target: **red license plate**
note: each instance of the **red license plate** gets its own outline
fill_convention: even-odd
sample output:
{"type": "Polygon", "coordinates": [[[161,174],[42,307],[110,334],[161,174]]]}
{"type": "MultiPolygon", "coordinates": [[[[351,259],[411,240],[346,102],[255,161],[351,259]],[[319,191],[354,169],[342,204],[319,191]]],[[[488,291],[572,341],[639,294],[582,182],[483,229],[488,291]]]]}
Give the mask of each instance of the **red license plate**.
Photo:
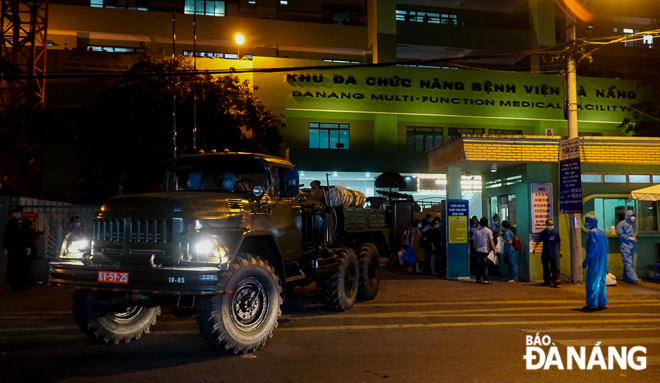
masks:
{"type": "Polygon", "coordinates": [[[118,272],[98,271],[98,282],[113,283],[128,284],[129,277],[129,273],[125,272],[118,272]]]}

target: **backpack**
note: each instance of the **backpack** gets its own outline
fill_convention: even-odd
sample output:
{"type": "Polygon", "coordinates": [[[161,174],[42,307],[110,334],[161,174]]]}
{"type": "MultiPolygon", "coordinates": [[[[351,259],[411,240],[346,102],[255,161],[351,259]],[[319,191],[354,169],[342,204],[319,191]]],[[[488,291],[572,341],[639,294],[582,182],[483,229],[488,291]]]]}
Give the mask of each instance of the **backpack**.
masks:
{"type": "Polygon", "coordinates": [[[516,250],[521,250],[522,248],[522,244],[520,238],[514,235],[513,240],[513,242],[512,247],[516,250]]]}

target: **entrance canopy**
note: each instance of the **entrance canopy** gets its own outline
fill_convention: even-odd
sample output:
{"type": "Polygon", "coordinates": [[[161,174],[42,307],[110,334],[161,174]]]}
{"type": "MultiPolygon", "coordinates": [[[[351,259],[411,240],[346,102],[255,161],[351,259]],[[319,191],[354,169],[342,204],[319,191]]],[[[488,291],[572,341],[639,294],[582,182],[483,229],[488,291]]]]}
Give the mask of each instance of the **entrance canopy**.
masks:
{"type": "Polygon", "coordinates": [[[633,199],[645,201],[660,201],[660,185],[655,185],[653,186],[644,188],[632,191],[630,194],[630,198],[633,199]]]}

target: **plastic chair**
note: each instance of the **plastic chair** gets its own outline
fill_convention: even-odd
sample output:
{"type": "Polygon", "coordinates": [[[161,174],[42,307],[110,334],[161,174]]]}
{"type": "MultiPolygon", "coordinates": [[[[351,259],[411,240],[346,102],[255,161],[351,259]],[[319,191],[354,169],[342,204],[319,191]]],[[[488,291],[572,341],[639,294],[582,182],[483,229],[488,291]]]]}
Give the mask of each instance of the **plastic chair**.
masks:
{"type": "Polygon", "coordinates": [[[655,282],[656,279],[660,279],[660,273],[659,275],[658,270],[660,267],[660,243],[656,243],[656,247],[658,259],[658,264],[657,262],[654,266],[652,281],[655,282]]]}

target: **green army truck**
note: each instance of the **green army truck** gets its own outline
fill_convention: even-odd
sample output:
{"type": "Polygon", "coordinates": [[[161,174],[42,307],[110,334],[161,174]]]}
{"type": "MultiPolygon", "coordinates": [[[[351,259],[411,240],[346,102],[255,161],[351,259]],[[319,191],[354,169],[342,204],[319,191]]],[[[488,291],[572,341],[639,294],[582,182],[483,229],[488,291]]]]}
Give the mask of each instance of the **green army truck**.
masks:
{"type": "Polygon", "coordinates": [[[299,194],[299,175],[290,162],[278,157],[249,153],[228,153],[224,152],[184,156],[169,160],[162,192],[120,196],[104,201],[95,218],[90,247],[80,258],[63,254],[50,264],[50,283],[75,288],[73,299],[74,318],[83,333],[93,340],[104,343],[122,343],[137,339],[149,332],[165,305],[177,318],[196,316],[201,335],[216,349],[229,353],[246,353],[263,347],[277,325],[283,301],[293,288],[315,282],[324,290],[325,303],[333,310],[341,311],[350,309],[358,297],[367,301],[376,297],[379,286],[379,251],[384,254],[387,247],[384,211],[359,207],[329,207],[320,201],[304,200],[299,194]]]}

